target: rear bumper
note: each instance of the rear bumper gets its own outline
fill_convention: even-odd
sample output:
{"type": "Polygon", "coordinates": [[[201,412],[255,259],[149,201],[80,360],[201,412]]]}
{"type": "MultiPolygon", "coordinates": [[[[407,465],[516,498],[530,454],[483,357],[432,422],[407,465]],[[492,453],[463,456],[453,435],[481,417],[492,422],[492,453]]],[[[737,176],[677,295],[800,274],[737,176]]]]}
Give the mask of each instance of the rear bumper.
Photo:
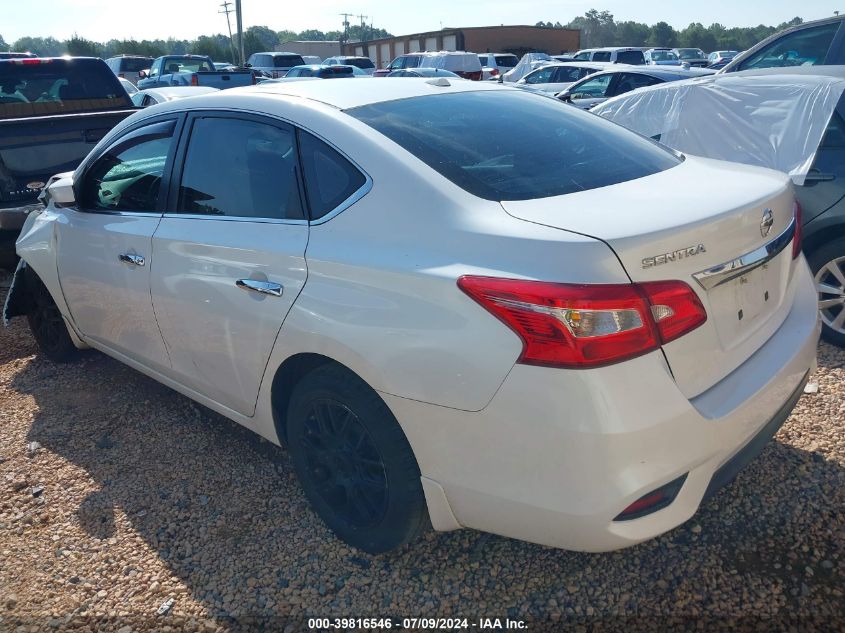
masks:
{"type": "Polygon", "coordinates": [[[408,436],[424,477],[440,485],[447,508],[434,508],[432,516],[452,515],[459,525],[564,549],[606,551],[633,545],[674,528],[692,517],[704,499],[733,478],[763,447],[789,415],[815,362],[819,326],[814,287],[804,259],[797,274],[802,276],[790,312],[776,333],[740,367],[701,395],[688,401],[680,392],[660,351],[619,364],[594,370],[571,371],[516,365],[486,409],[473,413],[415,402],[382,394],[408,436]],[[686,481],[672,504],[653,513],[629,521],[614,521],[621,511],[638,498],[686,474],[686,481]]]}

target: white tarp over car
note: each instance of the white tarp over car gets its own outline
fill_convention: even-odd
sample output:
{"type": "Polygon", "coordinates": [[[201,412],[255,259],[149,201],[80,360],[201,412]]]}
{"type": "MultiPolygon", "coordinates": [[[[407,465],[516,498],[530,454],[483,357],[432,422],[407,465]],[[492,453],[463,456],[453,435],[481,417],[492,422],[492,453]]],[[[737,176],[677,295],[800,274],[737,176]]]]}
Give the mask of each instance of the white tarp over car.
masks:
{"type": "Polygon", "coordinates": [[[447,70],[453,72],[477,72],[482,70],[478,54],[459,51],[460,52],[442,52],[430,53],[424,56],[420,62],[420,67],[437,68],[447,70]]]}
{"type": "Polygon", "coordinates": [[[515,82],[522,78],[533,70],[547,64],[555,62],[548,54],[542,53],[528,53],[523,56],[515,67],[503,75],[503,82],[515,82]]]}
{"type": "Polygon", "coordinates": [[[781,68],[721,74],[684,81],[672,82],[638,90],[609,100],[593,108],[592,112],[638,132],[684,153],[772,168],[788,173],[796,185],[803,185],[805,177],[814,162],[815,154],[845,87],[845,66],[815,66],[789,69],[781,68]]]}

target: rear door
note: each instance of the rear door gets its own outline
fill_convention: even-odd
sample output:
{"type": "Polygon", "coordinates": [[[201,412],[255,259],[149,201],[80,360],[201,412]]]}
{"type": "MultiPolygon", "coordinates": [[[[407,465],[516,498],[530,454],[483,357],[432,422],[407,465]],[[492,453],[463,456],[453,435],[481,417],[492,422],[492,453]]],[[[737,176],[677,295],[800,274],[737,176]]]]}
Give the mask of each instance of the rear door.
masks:
{"type": "Polygon", "coordinates": [[[77,206],[61,210],[65,220],[56,223],[56,243],[59,280],[76,327],[88,338],[158,371],[168,371],[170,363],[153,312],[150,296],[150,273],[154,268],[152,236],[161,218],[163,184],[175,151],[176,116],[137,126],[115,141],[80,174],[76,184],[77,206]]]}
{"type": "Polygon", "coordinates": [[[306,280],[305,250],[309,231],[301,189],[295,131],[290,125],[270,118],[220,112],[196,112],[189,117],[177,159],[174,179],[163,218],[152,240],[157,262],[152,271],[151,292],[155,313],[171,358],[173,375],[182,384],[243,415],[253,415],[259,385],[277,333],[306,280]]]}
{"type": "Polygon", "coordinates": [[[662,79],[639,73],[619,73],[616,80],[607,95],[609,97],[617,96],[640,88],[663,83],[662,79]]]}

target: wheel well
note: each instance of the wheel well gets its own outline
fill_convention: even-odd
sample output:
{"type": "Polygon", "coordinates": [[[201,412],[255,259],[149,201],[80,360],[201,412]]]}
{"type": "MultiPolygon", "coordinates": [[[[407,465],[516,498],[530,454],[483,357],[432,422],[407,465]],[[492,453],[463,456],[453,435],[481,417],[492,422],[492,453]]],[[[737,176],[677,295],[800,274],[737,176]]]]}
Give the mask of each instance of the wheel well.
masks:
{"type": "Polygon", "coordinates": [[[300,353],[287,358],[277,369],[272,383],[271,396],[273,419],[277,434],[283,444],[286,440],[287,410],[293,390],[302,378],[319,367],[330,364],[338,365],[351,372],[348,368],[334,360],[323,355],[311,353],[300,353]]]}
{"type": "Polygon", "coordinates": [[[845,223],[837,223],[816,231],[806,237],[802,246],[806,253],[813,251],[832,241],[842,238],[845,234],[845,223]]]}

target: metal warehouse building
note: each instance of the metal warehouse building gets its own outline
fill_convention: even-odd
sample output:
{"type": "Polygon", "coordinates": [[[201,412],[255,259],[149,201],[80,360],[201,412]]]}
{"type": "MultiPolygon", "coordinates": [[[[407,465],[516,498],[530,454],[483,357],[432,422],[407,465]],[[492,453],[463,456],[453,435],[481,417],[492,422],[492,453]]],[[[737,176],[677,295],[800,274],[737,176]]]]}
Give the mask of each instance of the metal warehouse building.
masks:
{"type": "Polygon", "coordinates": [[[406,53],[423,51],[462,50],[478,53],[495,52],[512,53],[520,56],[527,52],[543,52],[554,54],[578,50],[580,46],[580,31],[576,29],[549,28],[530,26],[496,26],[490,27],[447,28],[437,31],[359,42],[351,42],[344,45],[344,54],[370,57],[378,68],[385,67],[393,58],[406,53]]]}

